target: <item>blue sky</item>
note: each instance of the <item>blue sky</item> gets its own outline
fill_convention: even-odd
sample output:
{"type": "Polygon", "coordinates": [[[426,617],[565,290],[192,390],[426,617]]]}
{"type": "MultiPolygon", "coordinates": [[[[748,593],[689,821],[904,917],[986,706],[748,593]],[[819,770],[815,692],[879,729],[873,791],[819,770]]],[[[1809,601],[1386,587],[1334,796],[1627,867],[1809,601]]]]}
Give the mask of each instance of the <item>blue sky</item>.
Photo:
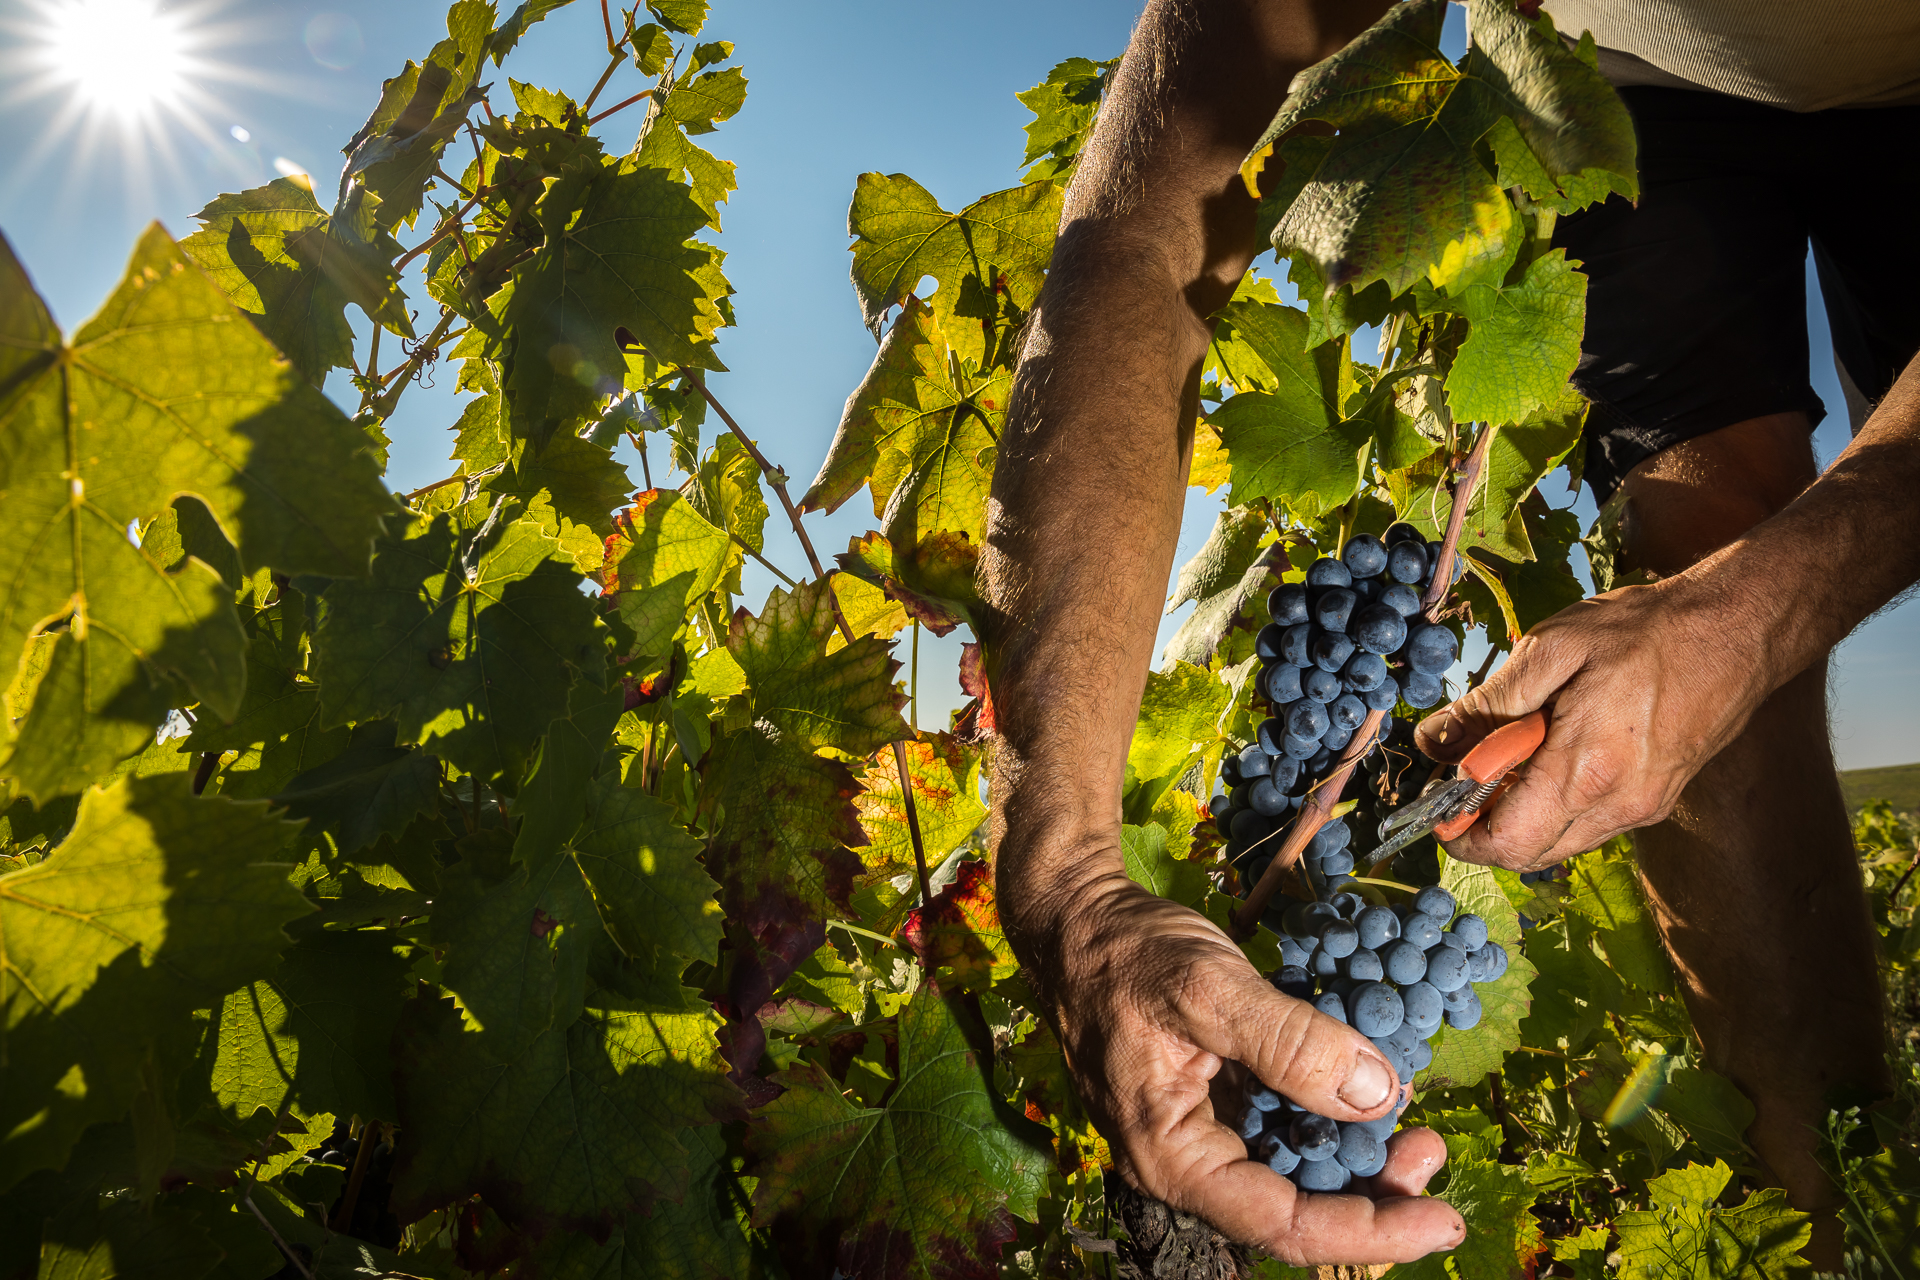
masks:
{"type": "MultiPolygon", "coordinates": [[[[745,110],[704,142],[739,165],[740,189],[721,215],[739,326],[723,335],[720,354],[734,372],[713,379],[714,390],[801,490],[823,456],[844,401],[874,354],[847,279],[845,210],[858,173],[908,172],[951,208],[1017,180],[1027,112],[1013,98],[1067,56],[1109,57],[1123,49],[1139,0],[972,0],[965,6],[914,0],[719,0],[704,37],[731,39],[752,86],[745,110]]],[[[190,215],[215,194],[267,182],[281,157],[313,173],[323,200],[337,178],[341,146],[366,118],[383,79],[443,34],[443,6],[427,1],[168,0],[208,40],[194,100],[128,145],[110,130],[89,129],[66,91],[27,93],[39,11],[68,0],[0,0],[0,224],[64,327],[77,327],[113,287],[137,232],[156,217],[177,237],[194,230],[190,215]]],[[[1843,646],[1836,668],[1835,742],[1844,767],[1920,761],[1920,604],[1875,619],[1843,646]]],[[[534,29],[494,80],[496,102],[507,103],[506,75],[584,97],[606,62],[594,0],[579,0],[534,29]]],[[[459,416],[451,369],[441,369],[436,386],[409,389],[393,421],[392,486],[409,489],[451,473],[449,427],[459,416]]],[[[920,724],[940,725],[957,702],[958,636],[920,644],[920,724]]],[[[810,536],[826,558],[878,523],[862,494],[831,517],[809,517],[810,536]]],[[[1180,560],[1203,542],[1219,503],[1191,489],[1180,560]]],[[[1816,308],[1814,384],[1832,408],[1842,406],[1816,308]]],[[[805,564],[796,541],[777,521],[768,524],[770,558],[797,577],[805,564]]],[[[1844,413],[1816,437],[1823,461],[1845,446],[1844,413]]],[[[618,73],[601,100],[614,103],[641,87],[631,66],[618,73]]],[[[754,607],[774,579],[754,566],[747,581],[754,607]]],[[[640,121],[608,121],[610,146],[640,121]]]]}

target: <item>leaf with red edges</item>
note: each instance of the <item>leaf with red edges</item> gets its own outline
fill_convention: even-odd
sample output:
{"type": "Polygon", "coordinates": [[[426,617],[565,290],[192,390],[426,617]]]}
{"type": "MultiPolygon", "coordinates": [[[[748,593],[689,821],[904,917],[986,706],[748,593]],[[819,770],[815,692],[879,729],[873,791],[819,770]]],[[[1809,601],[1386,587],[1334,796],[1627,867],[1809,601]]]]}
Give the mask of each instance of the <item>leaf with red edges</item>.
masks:
{"type": "Polygon", "coordinates": [[[843,571],[880,587],[887,597],[898,602],[915,619],[942,637],[963,623],[974,627],[979,603],[974,583],[978,559],[978,546],[963,532],[934,532],[924,537],[906,554],[901,553],[887,537],[875,532],[850,540],[849,550],[836,558],[843,571]]]}
{"type": "Polygon", "coordinates": [[[989,862],[969,860],[962,863],[954,880],[934,896],[929,907],[915,909],[908,916],[902,934],[923,967],[943,981],[970,990],[983,990],[1014,973],[1019,967],[1004,933],[997,911],[993,870],[989,862]]]}
{"type": "MultiPolygon", "coordinates": [[[[937,867],[986,818],[986,807],[980,798],[981,752],[949,734],[932,732],[904,745],[922,845],[929,869],[937,867]]],[[[870,883],[914,872],[916,866],[894,751],[886,747],[871,757],[863,780],[865,789],[855,802],[868,841],[859,852],[866,867],[865,880],[870,883]]]]}
{"type": "MultiPolygon", "coordinates": [[[[970,695],[975,701],[968,727],[974,736],[991,736],[996,730],[993,700],[985,671],[981,644],[970,642],[963,644],[959,675],[959,682],[963,691],[970,695]]],[[[956,723],[956,733],[961,729],[956,723]]],[[[964,712],[961,719],[968,719],[964,712]]]]}
{"type": "Polygon", "coordinates": [[[848,1100],[832,1078],[808,1063],[782,1073],[788,1091],[760,1112],[762,1123],[747,1138],[760,1180],[754,1194],[755,1221],[791,1227],[813,1268],[823,1275],[831,1265],[865,1280],[985,1280],[998,1274],[1000,1247],[1014,1238],[1013,1216],[1036,1221],[1038,1197],[1046,1188],[1052,1153],[1045,1132],[1013,1112],[998,1097],[991,1079],[991,1048],[972,1016],[928,983],[901,1010],[898,1021],[898,1082],[880,1107],[860,1108],[848,1100]],[[967,1036],[962,1020],[979,1034],[967,1036]]]}

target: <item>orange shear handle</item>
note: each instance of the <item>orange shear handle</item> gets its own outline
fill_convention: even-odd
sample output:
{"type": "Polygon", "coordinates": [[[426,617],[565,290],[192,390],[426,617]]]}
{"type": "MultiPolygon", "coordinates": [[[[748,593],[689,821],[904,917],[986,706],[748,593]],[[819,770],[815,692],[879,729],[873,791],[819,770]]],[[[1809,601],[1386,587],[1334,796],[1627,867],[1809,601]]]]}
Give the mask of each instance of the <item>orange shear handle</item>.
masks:
{"type": "Polygon", "coordinates": [[[1497,728],[1472,749],[1459,765],[1459,775],[1482,784],[1495,783],[1495,788],[1478,807],[1436,824],[1432,834],[1443,843],[1457,838],[1497,801],[1514,780],[1511,776],[1513,770],[1532,756],[1544,740],[1548,722],[1543,712],[1537,710],[1519,719],[1497,728]]]}

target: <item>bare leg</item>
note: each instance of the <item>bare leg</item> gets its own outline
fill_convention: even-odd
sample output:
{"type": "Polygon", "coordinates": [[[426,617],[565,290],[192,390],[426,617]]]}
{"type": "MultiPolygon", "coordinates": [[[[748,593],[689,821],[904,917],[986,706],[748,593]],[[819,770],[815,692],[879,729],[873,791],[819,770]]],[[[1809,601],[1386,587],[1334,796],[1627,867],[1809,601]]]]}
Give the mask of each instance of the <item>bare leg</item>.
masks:
{"type": "MultiPolygon", "coordinates": [[[[1736,1081],[1758,1110],[1748,1139],[1798,1208],[1829,1209],[1837,1198],[1815,1155],[1827,1090],[1844,1083],[1885,1090],[1884,1034],[1874,937],[1829,742],[1823,660],[1778,690],[1760,709],[1743,734],[1697,774],[1668,820],[1635,833],[1636,854],[1663,934],[1679,970],[1709,1066],[1736,1081]]],[[[1626,478],[1625,552],[1630,564],[1662,576],[1678,572],[1780,509],[1815,477],[1808,426],[1798,413],[1749,420],[1678,446],[1643,463],[1626,478]]],[[[1810,1257],[1822,1269],[1839,1270],[1839,1231],[1830,1214],[1818,1215],[1810,1257]]]]}

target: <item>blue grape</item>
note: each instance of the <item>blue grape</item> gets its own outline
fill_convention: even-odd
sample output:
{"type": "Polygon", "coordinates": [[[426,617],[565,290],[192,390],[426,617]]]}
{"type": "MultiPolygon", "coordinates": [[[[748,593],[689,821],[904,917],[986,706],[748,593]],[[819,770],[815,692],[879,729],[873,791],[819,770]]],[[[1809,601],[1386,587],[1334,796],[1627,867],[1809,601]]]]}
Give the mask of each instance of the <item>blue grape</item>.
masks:
{"type": "Polygon", "coordinates": [[[1458,654],[1458,643],[1451,630],[1439,623],[1423,623],[1411,628],[1405,643],[1407,659],[1415,671],[1437,676],[1445,673],[1454,663],[1458,654]]]}
{"type": "MultiPolygon", "coordinates": [[[[1283,752],[1286,756],[1297,761],[1309,762],[1324,749],[1320,746],[1320,738],[1288,733],[1282,743],[1283,752]]],[[[1318,705],[1303,701],[1292,705],[1297,706],[1318,705]]],[[[1309,763],[1306,767],[1311,770],[1313,766],[1309,763]]]]}
{"type": "Polygon", "coordinates": [[[1377,597],[1383,586],[1377,578],[1368,577],[1366,578],[1356,577],[1350,588],[1362,604],[1372,601],[1377,597]]]}
{"type": "Polygon", "coordinates": [[[1387,677],[1388,671],[1385,660],[1378,653],[1368,652],[1363,646],[1348,661],[1341,674],[1342,686],[1349,692],[1364,693],[1376,688],[1387,677]]]}
{"type": "Polygon", "coordinates": [[[1327,1159],[1316,1162],[1305,1164],[1295,1171],[1292,1179],[1301,1190],[1318,1193],[1338,1193],[1347,1189],[1353,1175],[1336,1160],[1327,1159]]]}
{"type": "Polygon", "coordinates": [[[1277,706],[1295,701],[1305,695],[1301,678],[1303,669],[1290,663],[1275,663],[1264,670],[1262,677],[1265,695],[1271,703],[1277,706]]]}
{"type": "Polygon", "coordinates": [[[1329,758],[1333,753],[1342,751],[1351,740],[1354,731],[1335,725],[1329,728],[1321,740],[1322,747],[1329,753],[1329,758]]]}
{"type": "Polygon", "coordinates": [[[1357,917],[1356,924],[1359,931],[1361,946],[1377,951],[1400,935],[1400,920],[1386,907],[1374,906],[1368,908],[1357,917]]]}
{"type": "MultiPolygon", "coordinates": [[[[1325,735],[1322,736],[1320,749],[1312,756],[1307,758],[1303,767],[1311,774],[1316,776],[1325,772],[1331,761],[1332,755],[1331,750],[1325,747],[1325,735]]],[[[1328,733],[1333,732],[1330,726],[1328,733]]]]}
{"type": "MultiPolygon", "coordinates": [[[[1356,983],[1379,982],[1384,978],[1384,968],[1377,953],[1366,948],[1358,948],[1341,961],[1340,973],[1342,977],[1356,983]]],[[[1350,1006],[1350,1021],[1352,1011],[1350,1006]]]]}
{"type": "Polygon", "coordinates": [[[1314,979],[1303,965],[1288,964],[1282,967],[1273,981],[1277,990],[1296,999],[1310,999],[1313,993],[1314,979]]]}
{"type": "Polygon", "coordinates": [[[1351,892],[1351,886],[1356,882],[1353,876],[1345,874],[1331,874],[1326,877],[1326,893],[1331,897],[1337,896],[1351,892]]]}
{"type": "Polygon", "coordinates": [[[1309,647],[1309,655],[1315,665],[1328,672],[1338,673],[1355,651],[1354,641],[1342,633],[1331,631],[1323,631],[1312,638],[1309,647]]]}
{"type": "Polygon", "coordinates": [[[1287,1143],[1308,1162],[1317,1162],[1330,1159],[1337,1149],[1339,1141],[1337,1123],[1328,1117],[1312,1113],[1302,1113],[1292,1120],[1287,1143]]]}
{"type": "Polygon", "coordinates": [[[1257,813],[1270,817],[1278,816],[1287,812],[1289,805],[1288,799],[1283,791],[1276,787],[1270,779],[1264,779],[1254,783],[1249,792],[1249,806],[1257,813]]]}
{"type": "Polygon", "coordinates": [[[1404,986],[1418,982],[1424,978],[1427,964],[1426,952],[1415,943],[1402,938],[1389,943],[1380,953],[1388,978],[1397,984],[1404,986]]]}
{"type": "Polygon", "coordinates": [[[1351,537],[1341,551],[1341,559],[1354,578],[1370,578],[1380,573],[1387,565],[1387,548],[1381,540],[1371,535],[1362,533],[1351,537]]]}
{"type": "Polygon", "coordinates": [[[1389,550],[1387,574],[1398,583],[1411,585],[1423,582],[1427,575],[1428,557],[1426,546],[1421,542],[1410,539],[1393,545],[1389,550]]]}
{"type": "Polygon", "coordinates": [[[1256,1141],[1260,1138],[1265,1125],[1266,1113],[1254,1108],[1249,1107],[1242,1116],[1238,1134],[1246,1141],[1256,1141]]]}
{"type": "MultiPolygon", "coordinates": [[[[1336,893],[1329,901],[1344,919],[1353,920],[1367,904],[1355,893],[1348,891],[1336,893]]],[[[1325,873],[1330,879],[1337,879],[1342,873],[1329,871],[1325,873]]],[[[1329,855],[1330,859],[1339,855],[1329,855]]]]}
{"type": "Polygon", "coordinates": [[[1310,948],[1289,936],[1282,936],[1278,942],[1283,966],[1303,965],[1310,952],[1310,948]]]}
{"type": "Polygon", "coordinates": [[[1443,931],[1440,937],[1438,945],[1459,951],[1464,955],[1467,949],[1463,941],[1453,933],[1449,931],[1443,931]]]}
{"type": "Polygon", "coordinates": [[[1310,624],[1303,622],[1287,628],[1283,635],[1280,653],[1283,661],[1290,664],[1304,667],[1312,663],[1307,650],[1312,637],[1313,629],[1310,624]]]}
{"type": "Polygon", "coordinates": [[[1373,1038],[1373,1042],[1394,1071],[1397,1079],[1403,1084],[1411,1082],[1413,1071],[1409,1055],[1396,1045],[1390,1037],[1373,1038]]]}
{"type": "Polygon", "coordinates": [[[1270,776],[1275,785],[1285,793],[1292,795],[1299,773],[1299,762],[1283,755],[1271,759],[1270,776]]]}
{"type": "Polygon", "coordinates": [[[1271,663],[1279,660],[1281,646],[1285,630],[1280,625],[1271,623],[1261,628],[1256,637],[1256,654],[1264,661],[1271,663]]]}
{"type": "Polygon", "coordinates": [[[1306,578],[1308,587],[1350,587],[1353,576],[1347,567],[1340,560],[1329,557],[1321,557],[1309,567],[1306,578]]]}
{"type": "Polygon", "coordinates": [[[1466,1009],[1469,1001],[1477,998],[1472,983],[1467,982],[1452,990],[1442,992],[1442,1006],[1447,1013],[1466,1009]]]}
{"type": "Polygon", "coordinates": [[[1371,1132],[1384,1144],[1398,1126],[1399,1116],[1396,1111],[1390,1111],[1384,1115],[1371,1120],[1351,1122],[1366,1128],[1371,1132]]]}
{"type": "Polygon", "coordinates": [[[1285,1175],[1293,1174],[1301,1162],[1300,1155],[1287,1145],[1281,1132],[1273,1132],[1262,1137],[1258,1151],[1260,1157],[1273,1172],[1285,1175]]]}
{"type": "Polygon", "coordinates": [[[1457,1011],[1447,1011],[1444,1016],[1449,1026],[1460,1031],[1470,1030],[1477,1025],[1482,1016],[1482,1004],[1477,994],[1473,994],[1467,1007],[1457,1011]]]}
{"type": "Polygon", "coordinates": [[[1412,1053],[1409,1056],[1409,1062],[1414,1072],[1419,1072],[1431,1064],[1433,1056],[1432,1046],[1424,1039],[1416,1039],[1412,1053]]]}
{"type": "Polygon", "coordinates": [[[1268,612],[1274,623],[1286,627],[1306,622],[1308,618],[1308,604],[1306,588],[1303,584],[1287,583],[1275,588],[1268,596],[1268,612]]]}
{"type": "Polygon", "coordinates": [[[1313,1002],[1315,1008],[1325,1015],[1335,1018],[1344,1024],[1348,1020],[1343,1000],[1336,994],[1330,991],[1318,996],[1313,1002]]]}
{"type": "Polygon", "coordinates": [[[1419,1032],[1403,1021],[1399,1028],[1386,1038],[1404,1056],[1411,1059],[1415,1052],[1415,1046],[1423,1042],[1419,1032]]]}
{"type": "Polygon", "coordinates": [[[1340,677],[1316,666],[1307,670],[1305,676],[1297,682],[1306,697],[1322,705],[1331,703],[1343,693],[1340,677]]]}
{"type": "Polygon", "coordinates": [[[1488,926],[1484,919],[1473,913],[1463,913],[1451,924],[1451,933],[1461,941],[1465,949],[1470,952],[1478,949],[1484,945],[1488,937],[1488,926]]]}
{"type": "Polygon", "coordinates": [[[1340,1140],[1336,1155],[1337,1161],[1355,1176],[1365,1177],[1379,1173],[1384,1167],[1387,1157],[1384,1143],[1370,1130],[1359,1124],[1340,1125],[1340,1140]]]}
{"type": "Polygon", "coordinates": [[[1283,1100],[1278,1093],[1256,1078],[1250,1078],[1246,1085],[1245,1094],[1248,1105],[1261,1112],[1266,1113],[1280,1109],[1283,1100]]]}
{"type": "Polygon", "coordinates": [[[1399,693],[1409,706],[1419,709],[1431,707],[1442,700],[1445,695],[1444,685],[1437,675],[1419,671],[1407,673],[1399,693]]]}
{"type": "Polygon", "coordinates": [[[1448,947],[1436,947],[1428,955],[1428,965],[1425,981],[1444,994],[1469,984],[1467,953],[1448,947]]]}
{"type": "Polygon", "coordinates": [[[1231,806],[1226,797],[1216,797],[1215,826],[1221,836],[1230,838],[1232,834],[1231,825],[1233,818],[1237,811],[1231,806]]]}
{"type": "Polygon", "coordinates": [[[1345,850],[1337,850],[1322,856],[1320,869],[1324,875],[1335,875],[1351,873],[1354,863],[1351,853],[1345,850]]]}
{"type": "Polygon", "coordinates": [[[1246,872],[1246,878],[1249,885],[1258,883],[1273,860],[1273,854],[1269,852],[1264,852],[1253,857],[1247,865],[1246,872]]]}
{"type": "Polygon", "coordinates": [[[1330,722],[1327,710],[1320,704],[1307,699],[1288,705],[1285,717],[1286,730],[1292,736],[1317,740],[1323,736],[1330,722]]]}
{"type": "Polygon", "coordinates": [[[1452,918],[1457,908],[1457,901],[1452,893],[1439,885],[1430,885],[1419,890],[1413,900],[1414,910],[1431,918],[1443,928],[1452,918]]]}
{"type": "Polygon", "coordinates": [[[1321,594],[1313,607],[1312,619],[1316,625],[1328,632],[1344,632],[1347,628],[1348,621],[1358,603],[1358,597],[1350,588],[1330,588],[1321,594]]]}
{"type": "Polygon", "coordinates": [[[1402,925],[1402,937],[1424,951],[1438,945],[1442,927],[1433,918],[1416,910],[1407,916],[1402,925]]]}
{"type": "MultiPolygon", "coordinates": [[[[1435,540],[1427,542],[1428,566],[1427,580],[1431,581],[1434,572],[1437,568],[1443,544],[1435,540]]],[[[1464,556],[1456,551],[1453,561],[1449,585],[1456,583],[1462,578],[1465,569],[1464,556]]]]}
{"type": "Polygon", "coordinates": [[[1309,961],[1308,971],[1318,978],[1329,979],[1336,977],[1338,973],[1338,959],[1321,946],[1315,950],[1309,961]]]}
{"type": "Polygon", "coordinates": [[[1392,524],[1383,536],[1383,542],[1390,549],[1402,542],[1411,541],[1424,543],[1424,539],[1418,529],[1410,523],[1398,522],[1392,524]]]}
{"type": "Polygon", "coordinates": [[[1251,843],[1263,838],[1271,832],[1271,826],[1268,819],[1250,809],[1241,809],[1236,811],[1232,826],[1232,838],[1251,843]]]}
{"type": "Polygon", "coordinates": [[[1404,1016],[1402,997],[1390,984],[1375,980],[1357,986],[1348,1001],[1349,1023],[1362,1034],[1372,1038],[1389,1037],[1402,1023],[1404,1016]]]}
{"type": "Polygon", "coordinates": [[[1378,598],[1378,603],[1392,608],[1404,619],[1411,619],[1421,613],[1421,595],[1413,586],[1396,583],[1383,589],[1378,598]]]}
{"type": "Polygon", "coordinates": [[[1256,777],[1269,767],[1268,761],[1273,753],[1265,751],[1256,744],[1251,744],[1241,750],[1238,756],[1239,768],[1243,778],[1256,777]]]}
{"type": "Polygon", "coordinates": [[[1324,824],[1315,834],[1309,843],[1308,848],[1315,856],[1322,856],[1348,847],[1351,840],[1351,832],[1344,820],[1336,819],[1324,824]]]}
{"type": "Polygon", "coordinates": [[[1392,711],[1401,696],[1401,690],[1397,681],[1389,675],[1379,685],[1365,693],[1364,700],[1369,710],[1392,711]]]}
{"type": "Polygon", "coordinates": [[[1333,700],[1328,706],[1329,718],[1334,726],[1351,732],[1358,729],[1366,718],[1367,710],[1363,702],[1351,693],[1345,693],[1333,700]]]}
{"type": "Polygon", "coordinates": [[[1488,941],[1477,954],[1485,955],[1484,964],[1487,976],[1476,980],[1489,982],[1498,980],[1507,971],[1509,960],[1505,950],[1498,942],[1488,941]]]}
{"type": "Polygon", "coordinates": [[[1440,992],[1429,983],[1422,981],[1405,986],[1400,993],[1404,1009],[1405,1021],[1424,1036],[1429,1034],[1439,1026],[1444,1011],[1440,992]]]}
{"type": "Polygon", "coordinates": [[[1343,919],[1337,919],[1325,926],[1320,935],[1320,948],[1336,959],[1344,959],[1358,949],[1358,930],[1351,922],[1343,919]]]}
{"type": "Polygon", "coordinates": [[[1353,616],[1350,632],[1359,648],[1378,656],[1394,652],[1408,641],[1408,627],[1406,619],[1391,605],[1382,601],[1367,604],[1353,616]]]}

